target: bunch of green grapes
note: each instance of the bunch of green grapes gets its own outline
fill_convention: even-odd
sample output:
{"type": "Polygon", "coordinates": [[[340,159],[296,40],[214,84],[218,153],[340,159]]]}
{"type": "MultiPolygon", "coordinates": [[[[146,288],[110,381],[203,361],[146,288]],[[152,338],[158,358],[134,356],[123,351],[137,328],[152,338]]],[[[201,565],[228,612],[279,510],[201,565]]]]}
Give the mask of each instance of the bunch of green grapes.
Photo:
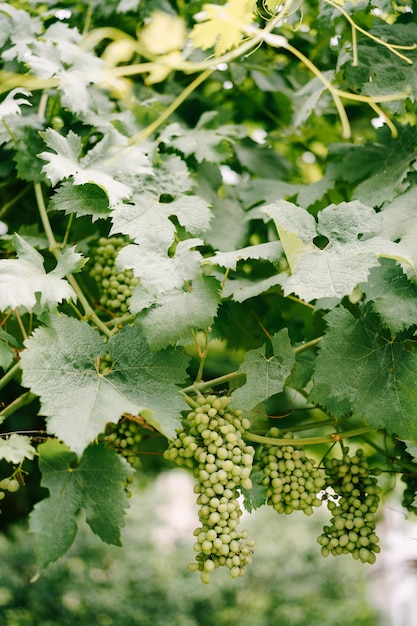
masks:
{"type": "Polygon", "coordinates": [[[307,515],[311,515],[314,507],[320,506],[322,502],[316,495],[324,488],[325,482],[322,472],[317,468],[314,460],[307,457],[304,449],[290,444],[294,434],[287,432],[282,436],[278,428],[273,427],[266,433],[267,437],[288,439],[288,445],[281,446],[275,445],[264,445],[257,462],[255,468],[264,474],[263,484],[266,488],[267,503],[273,507],[278,513],[290,514],[296,510],[301,510],[307,515]]]}
{"type": "Polygon", "coordinates": [[[129,462],[133,469],[137,470],[140,466],[139,451],[139,445],[142,440],[141,427],[137,422],[124,417],[117,423],[109,423],[106,428],[103,440],[107,447],[114,449],[129,462]]]}
{"type": "Polygon", "coordinates": [[[240,488],[250,489],[252,485],[250,477],[253,462],[254,448],[244,442],[244,432],[250,428],[250,421],[241,418],[241,411],[228,410],[229,397],[218,397],[211,395],[207,397],[199,397],[196,402],[197,406],[193,411],[189,412],[184,423],[184,429],[179,431],[176,439],[171,442],[165,453],[166,458],[186,467],[192,468],[197,482],[194,489],[199,507],[199,516],[200,526],[194,530],[196,561],[188,566],[190,570],[200,572],[201,581],[209,583],[212,570],[222,566],[228,568],[232,577],[242,576],[252,559],[254,542],[248,539],[248,532],[238,528],[242,513],[238,499],[240,488]]]}
{"type": "MultiPolygon", "coordinates": [[[[15,493],[19,488],[21,484],[19,480],[16,477],[14,473],[11,476],[3,478],[0,482],[0,503],[5,497],[7,492],[11,493],[15,493]]],[[[1,514],[1,509],[0,512],[1,514]]]]}
{"type": "Polygon", "coordinates": [[[119,271],[116,267],[116,257],[121,248],[127,245],[126,240],[122,237],[116,237],[106,238],[102,237],[98,239],[98,244],[94,251],[92,258],[92,268],[89,275],[95,280],[101,295],[99,301],[101,306],[114,313],[124,313],[128,311],[128,306],[127,301],[131,297],[134,286],[138,283],[138,279],[134,276],[132,270],[119,271]]]}
{"type": "Polygon", "coordinates": [[[365,563],[375,563],[376,553],[380,552],[379,539],[375,532],[376,526],[375,516],[379,503],[381,490],[377,483],[375,476],[370,475],[370,468],[361,448],[351,457],[347,448],[341,459],[332,458],[323,460],[327,476],[327,486],[332,488],[334,496],[327,495],[327,505],[332,514],[330,525],[325,526],[322,533],[318,538],[318,543],[322,546],[321,551],[323,556],[349,554],[365,563]]]}

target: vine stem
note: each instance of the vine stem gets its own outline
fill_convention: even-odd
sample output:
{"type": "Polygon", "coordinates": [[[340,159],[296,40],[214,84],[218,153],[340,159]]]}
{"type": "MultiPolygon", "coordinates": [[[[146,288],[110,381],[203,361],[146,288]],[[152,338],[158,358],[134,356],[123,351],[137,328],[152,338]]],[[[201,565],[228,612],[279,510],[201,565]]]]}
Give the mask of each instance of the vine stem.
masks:
{"type": "Polygon", "coordinates": [[[324,336],[321,336],[314,339],[304,343],[294,348],[293,349],[295,355],[299,354],[313,347],[314,347],[322,341],[323,337],[324,336]]]}
{"type": "Polygon", "coordinates": [[[313,445],[327,443],[334,443],[343,439],[362,435],[362,434],[374,431],[374,427],[363,427],[341,433],[333,433],[327,436],[320,436],[316,437],[291,439],[287,438],[277,438],[264,436],[249,432],[245,432],[245,438],[246,440],[269,445],[284,446],[288,445],[295,446],[313,445]]]}
{"type": "Polygon", "coordinates": [[[213,68],[209,68],[198,75],[160,115],[144,129],[129,139],[127,143],[128,146],[136,145],[141,143],[155,132],[177,109],[190,95],[193,91],[209,77],[214,70],[213,68]]]}
{"type": "MultiPolygon", "coordinates": [[[[44,230],[48,240],[49,249],[56,259],[57,261],[60,256],[60,246],[57,242],[53,233],[47,213],[46,207],[43,196],[41,184],[36,182],[34,185],[36,198],[39,212],[44,230]]],[[[77,282],[75,278],[72,274],[68,274],[67,279],[74,291],[84,310],[86,317],[92,320],[102,333],[109,337],[113,334],[95,313],[77,282]]]]}
{"type": "Polygon", "coordinates": [[[195,382],[187,387],[181,390],[184,394],[189,392],[196,391],[203,391],[210,388],[224,383],[233,381],[244,375],[241,371],[234,371],[233,372],[226,374],[208,381],[195,382]]]}
{"type": "Polygon", "coordinates": [[[20,368],[19,363],[15,363],[4,375],[4,376],[0,378],[0,390],[3,388],[20,373],[20,368]]]}
{"type": "Polygon", "coordinates": [[[7,418],[14,413],[20,408],[29,404],[38,397],[30,391],[24,393],[20,396],[11,402],[10,404],[0,411],[0,424],[7,418]]]}

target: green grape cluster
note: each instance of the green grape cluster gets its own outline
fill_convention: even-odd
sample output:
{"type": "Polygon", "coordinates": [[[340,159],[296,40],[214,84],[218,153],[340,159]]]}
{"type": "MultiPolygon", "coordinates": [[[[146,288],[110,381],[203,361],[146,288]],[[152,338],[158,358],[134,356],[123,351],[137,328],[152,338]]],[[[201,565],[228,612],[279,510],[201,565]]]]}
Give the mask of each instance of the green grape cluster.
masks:
{"type": "Polygon", "coordinates": [[[115,450],[128,461],[132,468],[136,470],[140,467],[139,450],[139,445],[142,440],[141,427],[137,422],[124,417],[117,423],[109,423],[106,428],[105,434],[103,439],[105,444],[115,450]]]}
{"type": "Polygon", "coordinates": [[[21,483],[19,481],[13,474],[12,476],[4,478],[0,481],[0,503],[5,497],[7,492],[11,493],[15,493],[19,488],[21,483]]]}
{"type": "Polygon", "coordinates": [[[376,526],[375,514],[378,508],[381,490],[377,483],[375,476],[370,475],[370,468],[362,449],[358,449],[353,456],[348,455],[350,450],[346,449],[341,459],[332,458],[323,460],[327,476],[327,486],[332,488],[335,497],[326,495],[327,505],[332,514],[330,525],[324,526],[323,532],[318,538],[318,543],[322,546],[321,550],[322,556],[349,554],[365,563],[374,563],[376,558],[375,554],[380,552],[379,539],[375,532],[376,526]]]}
{"type": "Polygon", "coordinates": [[[282,436],[278,428],[273,427],[266,433],[267,437],[288,439],[288,445],[264,445],[254,469],[261,471],[265,475],[262,483],[266,488],[266,495],[267,503],[273,507],[279,514],[290,514],[294,511],[300,510],[307,515],[311,515],[314,507],[320,506],[322,501],[316,496],[324,486],[325,482],[322,472],[318,469],[314,460],[307,457],[304,449],[291,445],[292,433],[287,432],[282,436]]]}
{"type": "Polygon", "coordinates": [[[230,398],[211,395],[207,397],[199,397],[196,402],[197,407],[189,413],[184,423],[184,429],[179,431],[176,439],[171,442],[165,453],[166,458],[186,467],[192,468],[197,482],[194,489],[199,507],[199,516],[200,526],[194,530],[196,561],[188,566],[191,571],[199,571],[201,580],[208,584],[213,570],[221,566],[228,568],[233,578],[243,575],[252,559],[254,542],[248,539],[248,532],[238,528],[242,511],[238,500],[240,488],[250,489],[252,485],[250,477],[255,449],[244,442],[244,432],[250,428],[249,421],[241,417],[241,411],[227,409],[230,398]]]}
{"type": "Polygon", "coordinates": [[[119,271],[116,267],[116,258],[118,253],[127,243],[123,237],[116,237],[106,238],[102,237],[98,239],[98,244],[94,251],[92,258],[92,267],[90,271],[90,275],[95,281],[101,294],[99,301],[101,306],[114,313],[124,313],[128,311],[128,301],[132,294],[134,286],[138,283],[138,279],[134,275],[132,270],[119,271]]]}

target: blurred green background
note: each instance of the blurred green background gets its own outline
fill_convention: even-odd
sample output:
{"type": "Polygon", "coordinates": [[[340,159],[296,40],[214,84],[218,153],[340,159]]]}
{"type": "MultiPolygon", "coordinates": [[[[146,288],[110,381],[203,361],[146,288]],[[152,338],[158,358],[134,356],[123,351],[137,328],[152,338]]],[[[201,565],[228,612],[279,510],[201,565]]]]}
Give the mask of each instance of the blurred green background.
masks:
{"type": "Polygon", "coordinates": [[[53,565],[34,582],[30,582],[36,573],[33,538],[18,527],[10,531],[9,537],[0,536],[0,622],[2,626],[235,626],[377,626],[380,622],[370,602],[368,580],[372,566],[366,566],[348,557],[322,559],[316,538],[327,515],[320,509],[310,519],[302,514],[279,516],[272,509],[265,507],[243,517],[242,525],[256,542],[254,561],[243,578],[234,581],[227,572],[216,571],[209,586],[201,583],[198,575],[188,572],[187,564],[194,560],[192,531],[197,524],[191,476],[180,470],[171,470],[144,485],[135,485],[126,526],[123,532],[123,549],[102,544],[80,518],[81,533],[67,555],[53,565]]]}

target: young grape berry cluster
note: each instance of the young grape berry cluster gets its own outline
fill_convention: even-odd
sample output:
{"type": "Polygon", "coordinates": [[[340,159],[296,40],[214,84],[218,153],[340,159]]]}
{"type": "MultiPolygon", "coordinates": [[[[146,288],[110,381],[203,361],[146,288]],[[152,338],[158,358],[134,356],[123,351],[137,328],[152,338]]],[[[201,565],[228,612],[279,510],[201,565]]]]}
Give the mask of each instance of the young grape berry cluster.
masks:
{"type": "Polygon", "coordinates": [[[261,471],[265,475],[262,483],[266,488],[266,501],[280,514],[290,514],[297,509],[310,516],[313,512],[313,507],[321,506],[321,501],[317,496],[318,492],[324,487],[325,481],[322,473],[316,466],[314,460],[307,457],[304,449],[290,445],[294,435],[288,431],[282,436],[278,428],[273,427],[266,433],[267,437],[288,439],[288,445],[282,446],[268,444],[263,446],[258,460],[254,469],[261,471]]]}
{"type": "Polygon", "coordinates": [[[4,478],[0,482],[0,503],[5,497],[7,492],[11,493],[15,493],[20,488],[20,483],[14,475],[4,478]]]}
{"type": "Polygon", "coordinates": [[[353,456],[349,456],[347,448],[341,459],[332,458],[323,460],[327,476],[327,486],[333,489],[335,497],[327,496],[327,505],[332,514],[330,525],[325,526],[322,533],[318,538],[318,543],[322,546],[321,550],[322,556],[349,554],[365,563],[375,563],[375,553],[380,552],[379,539],[375,532],[376,523],[375,514],[378,508],[380,488],[375,477],[370,475],[369,466],[362,449],[358,449],[353,456]]]}
{"type": "Polygon", "coordinates": [[[180,465],[191,468],[197,481],[194,489],[199,507],[199,520],[201,525],[194,531],[196,562],[189,565],[190,571],[199,571],[201,580],[208,584],[213,570],[221,566],[228,568],[233,578],[243,575],[252,559],[254,541],[247,540],[248,532],[237,527],[242,513],[238,500],[239,488],[250,489],[252,485],[250,477],[253,462],[254,448],[246,444],[243,437],[245,432],[250,426],[249,421],[241,418],[241,411],[227,409],[230,398],[211,396],[197,398],[195,409],[188,413],[183,430],[179,430],[177,438],[171,442],[165,453],[166,458],[180,465]]]}
{"type": "Polygon", "coordinates": [[[99,289],[101,295],[99,301],[101,306],[114,313],[124,313],[128,311],[128,305],[127,301],[131,297],[134,286],[138,283],[138,279],[134,276],[132,270],[118,271],[116,267],[116,258],[118,253],[127,243],[123,237],[116,237],[108,238],[100,237],[92,258],[93,266],[90,272],[90,276],[94,279],[99,289]]]}
{"type": "Polygon", "coordinates": [[[104,438],[105,444],[115,450],[129,462],[133,469],[138,469],[140,466],[140,460],[138,455],[139,449],[138,445],[142,440],[141,428],[139,424],[133,420],[124,417],[117,423],[109,423],[106,428],[104,438]]]}

